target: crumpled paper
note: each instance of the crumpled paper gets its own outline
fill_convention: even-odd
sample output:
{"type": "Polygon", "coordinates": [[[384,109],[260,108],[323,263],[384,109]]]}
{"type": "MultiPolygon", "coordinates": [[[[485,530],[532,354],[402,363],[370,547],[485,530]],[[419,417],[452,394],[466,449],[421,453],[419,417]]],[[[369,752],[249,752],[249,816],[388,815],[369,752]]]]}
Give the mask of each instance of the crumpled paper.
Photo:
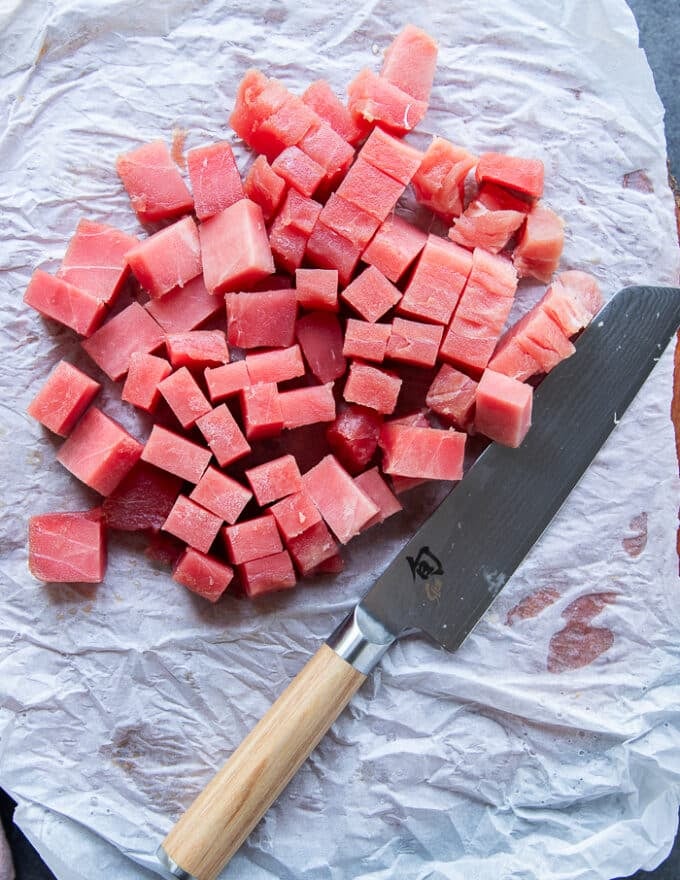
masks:
{"type": "MultiPolygon", "coordinates": [[[[26,569],[26,522],[33,512],[89,506],[97,499],[55,462],[56,442],[24,413],[55,361],[64,356],[97,375],[70,332],[45,324],[20,301],[33,267],[54,270],[81,215],[140,232],[112,165],[117,154],[143,141],[186,130],[188,147],[230,135],[225,125],[238,82],[246,67],[259,66],[297,90],[323,76],[340,92],[359,67],[379,65],[379,53],[409,18],[437,36],[442,46],[430,111],[413,142],[420,145],[435,131],[478,151],[493,149],[540,156],[546,163],[546,199],[568,223],[563,267],[591,270],[609,295],[629,283],[677,284],[678,258],[672,197],[667,187],[662,112],[631,13],[621,0],[502,0],[406,4],[375,0],[337,4],[286,2],[138,4],[129,0],[44,3],[30,0],[0,10],[0,248],[2,332],[0,367],[3,490],[0,526],[0,781],[19,801],[17,820],[61,879],[154,877],[156,847],[175,820],[442,494],[435,487],[411,493],[405,515],[351,543],[345,573],[251,605],[226,597],[214,608],[192,596],[144,558],[138,538],[113,539],[106,583],[95,588],[39,585],[26,569]]],[[[552,526],[455,657],[415,636],[396,645],[234,859],[228,876],[250,879],[446,878],[603,880],[657,865],[671,847],[680,797],[680,610],[674,533],[678,503],[677,468],[669,412],[673,360],[669,351],[552,526]],[[607,593],[580,629],[571,624],[591,595],[607,593]],[[576,670],[571,649],[602,653],[576,670]]],[[[121,407],[109,385],[99,403],[141,438],[149,425],[121,407]]],[[[541,289],[526,284],[517,302],[520,312],[536,299],[541,289]]],[[[248,153],[237,150],[242,171],[248,153]]]]}

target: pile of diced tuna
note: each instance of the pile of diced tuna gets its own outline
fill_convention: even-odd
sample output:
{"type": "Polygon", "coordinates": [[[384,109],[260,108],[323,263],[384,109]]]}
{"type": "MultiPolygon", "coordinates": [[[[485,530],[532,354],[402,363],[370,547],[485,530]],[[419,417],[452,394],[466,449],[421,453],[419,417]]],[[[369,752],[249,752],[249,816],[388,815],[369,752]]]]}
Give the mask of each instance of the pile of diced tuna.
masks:
{"type": "Polygon", "coordinates": [[[187,160],[190,191],[164,142],[152,142],[118,157],[116,168],[139,220],[159,230],[142,239],[82,218],[56,275],[35,271],[23,301],[83,337],[82,346],[96,366],[121,387],[122,401],[154,415],[155,423],[144,443],[91,403],[101,384],[66,361],[59,362],[28,409],[45,427],[66,438],[56,457],[73,475],[104,497],[100,506],[88,511],[34,515],[29,525],[29,566],[35,577],[48,582],[101,582],[105,573],[106,528],[166,533],[174,539],[174,580],[214,602],[234,580],[249,597],[294,586],[298,576],[342,570],[339,545],[402,509],[397,496],[425,480],[460,480],[467,434],[476,433],[516,448],[530,429],[533,381],[575,351],[570,339],[590,321],[602,301],[594,278],[576,270],[556,275],[563,244],[563,221],[542,201],[544,170],[541,161],[491,153],[478,156],[437,136],[423,154],[402,139],[426,115],[438,49],[428,34],[408,24],[387,49],[380,74],[363,69],[349,85],[346,105],[319,79],[299,97],[255,69],[245,72],[229,123],[256,155],[243,182],[227,141],[189,150],[187,160]],[[293,453],[260,460],[271,439],[319,423],[327,426],[311,467],[302,474],[293,453]],[[399,215],[398,202],[410,185],[417,200],[448,226],[448,236],[427,233],[399,215]],[[503,335],[520,279],[527,275],[550,284],[540,302],[503,335]],[[115,303],[131,274],[138,284],[133,302],[122,309],[115,303]]]}

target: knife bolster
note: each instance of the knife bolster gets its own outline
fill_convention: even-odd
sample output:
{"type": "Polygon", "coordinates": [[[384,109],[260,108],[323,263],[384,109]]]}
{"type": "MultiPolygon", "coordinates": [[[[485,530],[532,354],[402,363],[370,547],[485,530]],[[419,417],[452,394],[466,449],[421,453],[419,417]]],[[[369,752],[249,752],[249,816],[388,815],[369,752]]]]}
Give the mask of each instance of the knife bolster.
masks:
{"type": "Polygon", "coordinates": [[[383,625],[374,618],[358,604],[327,640],[326,644],[340,657],[360,672],[366,675],[379,663],[383,655],[396,639],[396,636],[388,632],[383,625]]]}

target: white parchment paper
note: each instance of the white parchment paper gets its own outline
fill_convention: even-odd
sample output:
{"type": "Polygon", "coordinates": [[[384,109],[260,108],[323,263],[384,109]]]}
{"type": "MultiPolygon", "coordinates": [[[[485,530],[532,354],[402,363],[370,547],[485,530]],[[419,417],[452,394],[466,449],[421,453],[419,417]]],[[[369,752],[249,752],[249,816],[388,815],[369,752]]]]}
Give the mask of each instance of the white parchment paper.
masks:
{"type": "MultiPolygon", "coordinates": [[[[65,356],[97,375],[69,331],[49,327],[20,302],[31,272],[38,265],[53,271],[81,215],[140,232],[113,168],[116,154],[143,141],[186,129],[188,147],[229,135],[226,125],[237,83],[247,66],[259,66],[297,90],[322,75],[340,92],[357,69],[379,63],[378,53],[408,19],[436,34],[442,46],[432,105],[415,143],[435,131],[478,151],[494,149],[539,156],[546,162],[546,198],[568,222],[563,266],[595,272],[607,295],[631,283],[677,284],[678,256],[672,197],[667,187],[662,112],[631,13],[621,0],[460,0],[456,4],[348,0],[340,4],[257,0],[253,4],[171,0],[165,3],[28,1],[0,5],[0,270],[1,345],[0,780],[19,800],[18,820],[61,878],[148,877],[157,845],[177,817],[434,504],[436,491],[413,492],[400,520],[351,544],[345,573],[253,605],[226,598],[209,608],[144,559],[137,539],[113,540],[107,582],[98,588],[43,587],[26,569],[26,522],[32,512],[80,508],[96,500],[55,462],[56,441],[25,415],[25,407],[57,359],[65,356]]],[[[672,359],[669,351],[555,522],[455,657],[415,637],[396,646],[235,858],[229,876],[253,880],[439,878],[604,880],[657,864],[671,847],[680,795],[680,599],[675,548],[679,485],[670,418],[672,359]],[[602,591],[615,595],[590,624],[612,635],[609,649],[583,668],[549,672],[548,658],[575,599],[602,591]],[[542,588],[556,600],[531,619],[508,612],[542,588]]],[[[100,402],[142,439],[148,426],[118,405],[109,385],[100,402]]],[[[540,290],[526,286],[517,308],[533,303],[540,290]]]]}

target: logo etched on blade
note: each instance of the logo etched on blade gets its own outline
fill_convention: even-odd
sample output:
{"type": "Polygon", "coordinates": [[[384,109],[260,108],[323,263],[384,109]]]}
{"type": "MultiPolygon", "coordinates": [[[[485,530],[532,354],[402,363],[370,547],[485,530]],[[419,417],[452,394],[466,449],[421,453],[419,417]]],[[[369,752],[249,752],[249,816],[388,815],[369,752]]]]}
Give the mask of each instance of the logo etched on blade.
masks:
{"type": "Polygon", "coordinates": [[[431,552],[428,546],[423,546],[415,557],[407,556],[406,558],[410,566],[414,582],[415,582],[417,577],[424,581],[428,580],[433,576],[438,576],[443,575],[443,568],[441,563],[437,557],[431,552]]]}

